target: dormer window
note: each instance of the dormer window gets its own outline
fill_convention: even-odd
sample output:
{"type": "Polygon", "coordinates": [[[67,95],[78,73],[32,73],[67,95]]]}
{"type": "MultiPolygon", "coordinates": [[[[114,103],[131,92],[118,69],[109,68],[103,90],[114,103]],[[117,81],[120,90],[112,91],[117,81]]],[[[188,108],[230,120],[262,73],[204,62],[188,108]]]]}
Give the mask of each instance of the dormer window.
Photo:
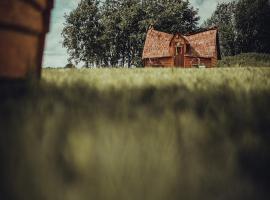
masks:
{"type": "Polygon", "coordinates": [[[183,54],[183,46],[177,46],[176,49],[176,55],[180,55],[183,54]]]}

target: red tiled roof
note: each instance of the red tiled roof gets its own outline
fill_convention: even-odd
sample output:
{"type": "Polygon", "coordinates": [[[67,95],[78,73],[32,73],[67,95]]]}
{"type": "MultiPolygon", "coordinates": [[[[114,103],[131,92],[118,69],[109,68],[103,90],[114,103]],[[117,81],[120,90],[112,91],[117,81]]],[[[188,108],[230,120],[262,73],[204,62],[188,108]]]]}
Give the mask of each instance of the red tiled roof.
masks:
{"type": "Polygon", "coordinates": [[[174,35],[162,32],[157,31],[153,29],[150,29],[147,34],[147,35],[143,52],[143,59],[146,58],[154,58],[165,57],[169,57],[171,56],[169,51],[170,43],[174,35]]]}
{"type": "Polygon", "coordinates": [[[213,30],[209,30],[191,35],[185,36],[185,38],[189,41],[191,48],[191,55],[193,55],[201,57],[214,57],[216,56],[217,48],[217,43],[216,45],[217,39],[217,29],[211,29],[213,30]]]}
{"type": "MultiPolygon", "coordinates": [[[[183,39],[184,37],[190,45],[191,49],[191,52],[187,55],[191,56],[200,57],[216,57],[217,49],[217,30],[216,28],[212,28],[202,32],[186,35],[187,36],[182,35],[183,39]]],[[[170,45],[172,38],[173,40],[174,35],[162,32],[157,31],[153,29],[150,29],[147,34],[147,35],[143,52],[143,59],[146,58],[154,58],[169,57],[174,56],[170,54],[170,45]]]]}

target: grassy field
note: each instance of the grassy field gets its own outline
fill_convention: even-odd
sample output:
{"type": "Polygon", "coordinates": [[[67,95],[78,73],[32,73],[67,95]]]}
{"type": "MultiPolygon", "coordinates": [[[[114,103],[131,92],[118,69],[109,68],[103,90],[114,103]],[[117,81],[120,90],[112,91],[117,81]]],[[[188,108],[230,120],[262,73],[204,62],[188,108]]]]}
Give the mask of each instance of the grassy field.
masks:
{"type": "Polygon", "coordinates": [[[223,68],[219,69],[116,69],[70,70],[56,69],[44,70],[41,82],[30,82],[21,87],[14,83],[0,83],[0,90],[0,133],[1,182],[0,199],[41,200],[150,200],[224,200],[251,200],[256,199],[265,200],[269,198],[270,170],[270,68],[223,68]]]}

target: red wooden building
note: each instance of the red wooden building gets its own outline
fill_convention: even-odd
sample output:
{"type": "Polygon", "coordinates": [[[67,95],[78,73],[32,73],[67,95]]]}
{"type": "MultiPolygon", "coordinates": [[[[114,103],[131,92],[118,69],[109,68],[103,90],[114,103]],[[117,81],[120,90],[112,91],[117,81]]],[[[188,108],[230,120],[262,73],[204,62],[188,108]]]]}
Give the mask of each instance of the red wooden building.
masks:
{"type": "Polygon", "coordinates": [[[181,67],[185,68],[197,66],[213,67],[217,65],[217,60],[221,58],[220,53],[219,43],[218,36],[218,31],[216,27],[202,31],[186,35],[176,34],[175,35],[157,31],[152,28],[149,29],[146,39],[142,57],[143,61],[145,67],[181,67]]]}

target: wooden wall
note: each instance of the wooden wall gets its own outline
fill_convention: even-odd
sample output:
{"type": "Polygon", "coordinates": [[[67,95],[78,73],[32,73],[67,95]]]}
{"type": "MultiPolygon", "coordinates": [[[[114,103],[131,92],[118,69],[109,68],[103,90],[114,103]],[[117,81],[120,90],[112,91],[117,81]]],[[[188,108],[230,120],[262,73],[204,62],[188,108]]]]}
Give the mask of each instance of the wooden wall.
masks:
{"type": "MultiPolygon", "coordinates": [[[[211,67],[215,66],[215,64],[214,66],[211,58],[200,58],[200,63],[201,65],[205,65],[207,67],[211,67]]],[[[195,61],[196,63],[196,57],[186,56],[185,57],[185,67],[192,67],[192,63],[193,65],[195,61]]]]}
{"type": "Polygon", "coordinates": [[[145,59],[144,63],[145,67],[173,67],[174,65],[174,58],[172,57],[165,57],[163,58],[153,59],[149,60],[151,59],[145,59]]]}
{"type": "Polygon", "coordinates": [[[0,0],[0,42],[1,46],[0,53],[0,78],[7,79],[13,79],[15,78],[24,79],[29,76],[40,77],[41,73],[41,68],[44,46],[45,36],[49,29],[50,13],[53,6],[53,0],[0,0]]]}
{"type": "MultiPolygon", "coordinates": [[[[145,59],[144,62],[144,66],[147,67],[175,67],[175,64],[174,57],[167,57],[165,58],[151,59],[151,63],[149,59],[145,59]]],[[[215,67],[217,64],[217,59],[211,58],[200,58],[200,63],[201,65],[205,65],[207,67],[215,67]]],[[[184,62],[184,66],[182,67],[189,68],[193,67],[193,64],[196,58],[197,57],[185,56],[184,62]]]]}

